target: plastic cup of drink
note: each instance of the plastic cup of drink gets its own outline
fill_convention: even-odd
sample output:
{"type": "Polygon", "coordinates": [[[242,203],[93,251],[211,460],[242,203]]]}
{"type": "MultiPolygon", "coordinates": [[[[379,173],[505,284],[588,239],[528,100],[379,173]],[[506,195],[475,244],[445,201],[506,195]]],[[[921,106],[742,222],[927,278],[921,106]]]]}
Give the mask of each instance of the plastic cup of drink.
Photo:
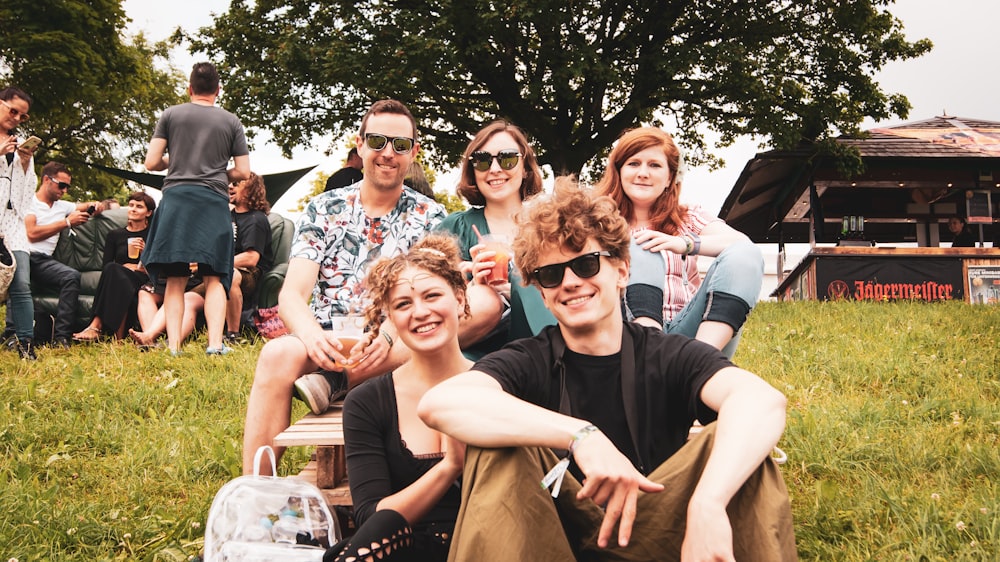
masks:
{"type": "Polygon", "coordinates": [[[138,241],[143,239],[139,237],[131,237],[127,239],[127,245],[128,255],[129,259],[138,259],[140,255],[140,250],[138,245],[138,241]]]}
{"type": "Polygon", "coordinates": [[[333,317],[331,328],[341,345],[340,354],[349,359],[345,362],[335,362],[339,368],[348,368],[352,366],[354,362],[349,360],[350,353],[355,346],[364,336],[365,317],[361,315],[350,314],[350,315],[333,317]]]}
{"type": "Polygon", "coordinates": [[[492,260],[496,263],[492,268],[487,276],[487,283],[492,285],[509,283],[509,265],[511,250],[510,243],[507,237],[498,235],[488,234],[482,237],[482,242],[485,246],[484,250],[496,252],[492,260]]]}

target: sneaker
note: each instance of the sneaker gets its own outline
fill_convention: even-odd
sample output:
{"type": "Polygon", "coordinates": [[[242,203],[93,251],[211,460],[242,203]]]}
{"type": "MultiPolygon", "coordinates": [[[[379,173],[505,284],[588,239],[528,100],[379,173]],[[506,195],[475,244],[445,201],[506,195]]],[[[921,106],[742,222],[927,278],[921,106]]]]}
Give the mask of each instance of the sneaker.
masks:
{"type": "Polygon", "coordinates": [[[72,344],[72,340],[64,336],[56,336],[49,345],[52,347],[64,349],[70,349],[72,344]]]}
{"type": "Polygon", "coordinates": [[[26,360],[36,360],[37,356],[35,353],[32,339],[26,338],[16,342],[16,348],[21,359],[26,360]]]}
{"type": "Polygon", "coordinates": [[[347,393],[348,380],[345,374],[341,372],[327,371],[308,373],[298,378],[294,384],[294,395],[307,404],[313,414],[320,415],[328,409],[332,403],[343,398],[347,393]]]}
{"type": "Polygon", "coordinates": [[[206,348],[206,355],[211,356],[220,356],[229,354],[234,350],[223,343],[220,347],[216,348],[210,347],[206,348]]]}

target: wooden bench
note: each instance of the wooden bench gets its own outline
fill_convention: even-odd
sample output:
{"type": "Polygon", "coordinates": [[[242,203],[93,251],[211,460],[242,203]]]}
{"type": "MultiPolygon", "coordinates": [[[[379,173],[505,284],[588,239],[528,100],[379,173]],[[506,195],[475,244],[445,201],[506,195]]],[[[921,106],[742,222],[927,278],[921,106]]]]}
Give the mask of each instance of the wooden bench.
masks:
{"type": "Polygon", "coordinates": [[[274,438],[274,445],[281,447],[302,446],[315,446],[316,450],[312,458],[297,476],[315,485],[320,489],[328,503],[338,514],[343,535],[348,536],[355,526],[351,517],[353,505],[347,476],[342,418],[343,410],[343,402],[336,402],[322,415],[307,414],[274,438]]]}

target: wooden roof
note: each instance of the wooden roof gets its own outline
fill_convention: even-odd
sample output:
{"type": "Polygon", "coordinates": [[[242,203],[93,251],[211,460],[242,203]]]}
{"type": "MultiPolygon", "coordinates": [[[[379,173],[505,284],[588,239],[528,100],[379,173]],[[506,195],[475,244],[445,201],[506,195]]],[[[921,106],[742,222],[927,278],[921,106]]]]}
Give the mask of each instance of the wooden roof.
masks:
{"type": "Polygon", "coordinates": [[[966,192],[970,190],[1000,190],[1000,122],[946,116],[869,130],[863,138],[842,136],[836,142],[858,149],[865,171],[851,178],[840,172],[832,158],[818,155],[815,147],[759,153],[748,162],[722,207],[719,215],[735,228],[744,232],[755,242],[809,242],[809,218],[813,211],[809,186],[815,185],[819,206],[816,216],[825,220],[815,241],[835,242],[843,215],[863,215],[866,220],[866,236],[878,242],[904,242],[916,240],[916,224],[922,222],[943,222],[956,213],[963,214],[966,192]]]}

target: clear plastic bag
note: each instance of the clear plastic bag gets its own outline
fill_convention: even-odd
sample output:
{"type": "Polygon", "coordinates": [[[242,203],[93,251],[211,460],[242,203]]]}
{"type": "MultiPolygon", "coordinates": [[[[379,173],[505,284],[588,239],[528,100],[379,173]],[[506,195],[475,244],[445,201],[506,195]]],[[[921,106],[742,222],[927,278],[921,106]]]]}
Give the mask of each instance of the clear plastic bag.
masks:
{"type": "Polygon", "coordinates": [[[269,454],[273,474],[277,472],[274,451],[268,445],[257,450],[254,461],[254,474],[237,478],[224,485],[216,495],[211,506],[206,526],[204,562],[276,560],[302,561],[321,560],[326,549],[341,539],[339,527],[319,489],[303,480],[258,475],[261,457],[265,451],[269,454]]]}

